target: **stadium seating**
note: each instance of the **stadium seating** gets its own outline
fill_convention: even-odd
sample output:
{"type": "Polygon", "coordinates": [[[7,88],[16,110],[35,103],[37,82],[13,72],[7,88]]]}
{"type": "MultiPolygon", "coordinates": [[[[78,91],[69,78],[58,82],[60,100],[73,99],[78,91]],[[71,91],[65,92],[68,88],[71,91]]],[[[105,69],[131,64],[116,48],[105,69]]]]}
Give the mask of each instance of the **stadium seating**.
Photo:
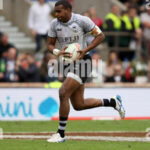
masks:
{"type": "Polygon", "coordinates": [[[17,26],[13,26],[11,22],[6,20],[4,16],[0,16],[0,31],[2,32],[6,32],[4,33],[8,34],[9,40],[10,43],[14,44],[17,48],[19,50],[34,50],[35,48],[35,44],[30,37],[27,37],[24,32],[19,31],[19,28],[17,26]]]}

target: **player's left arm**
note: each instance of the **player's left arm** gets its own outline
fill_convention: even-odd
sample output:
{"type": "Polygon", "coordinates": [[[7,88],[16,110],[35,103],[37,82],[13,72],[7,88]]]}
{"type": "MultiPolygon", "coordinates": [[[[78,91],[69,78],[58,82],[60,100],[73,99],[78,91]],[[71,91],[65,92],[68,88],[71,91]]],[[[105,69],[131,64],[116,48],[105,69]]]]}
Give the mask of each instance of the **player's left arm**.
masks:
{"type": "Polygon", "coordinates": [[[94,36],[95,37],[93,41],[92,41],[90,45],[88,45],[84,50],[78,51],[81,53],[78,59],[82,59],[85,54],[89,51],[96,47],[104,41],[105,37],[105,36],[101,30],[100,30],[98,26],[96,26],[91,30],[90,34],[94,36]]]}
{"type": "Polygon", "coordinates": [[[88,46],[85,50],[84,48],[85,53],[86,53],[96,47],[104,41],[105,37],[105,36],[98,26],[96,26],[91,30],[90,34],[94,36],[95,37],[93,41],[92,41],[90,45],[88,45],[88,46]]]}

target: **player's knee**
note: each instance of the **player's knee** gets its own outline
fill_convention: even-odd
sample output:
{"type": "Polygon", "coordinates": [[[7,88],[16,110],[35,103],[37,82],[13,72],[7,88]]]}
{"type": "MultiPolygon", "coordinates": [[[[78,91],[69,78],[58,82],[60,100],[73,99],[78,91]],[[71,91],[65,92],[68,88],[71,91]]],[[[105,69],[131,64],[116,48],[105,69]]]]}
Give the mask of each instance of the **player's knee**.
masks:
{"type": "Polygon", "coordinates": [[[61,87],[59,90],[59,94],[60,100],[63,99],[64,95],[65,95],[65,91],[64,88],[61,87]]]}
{"type": "Polygon", "coordinates": [[[59,90],[59,95],[60,101],[65,100],[67,97],[67,93],[64,87],[63,89],[62,86],[59,90]]]}
{"type": "Polygon", "coordinates": [[[82,107],[78,106],[73,106],[74,110],[79,111],[83,110],[82,107]]]}

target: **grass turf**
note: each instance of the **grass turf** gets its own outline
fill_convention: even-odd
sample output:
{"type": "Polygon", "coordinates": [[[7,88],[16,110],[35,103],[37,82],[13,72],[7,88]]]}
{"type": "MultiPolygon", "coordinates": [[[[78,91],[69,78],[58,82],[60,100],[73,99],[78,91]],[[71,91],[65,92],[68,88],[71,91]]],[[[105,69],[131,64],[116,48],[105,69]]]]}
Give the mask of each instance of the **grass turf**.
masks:
{"type": "MultiPolygon", "coordinates": [[[[112,142],[90,141],[67,141],[64,143],[53,143],[55,144],[48,143],[44,140],[16,140],[13,139],[9,140],[0,140],[0,149],[5,150],[20,150],[18,149],[25,150],[56,150],[115,150],[119,149],[124,150],[148,150],[150,146],[150,143],[144,142],[112,142]]],[[[69,121],[67,125],[67,131],[145,131],[145,129],[150,127],[150,120],[124,120],[120,121],[69,121]]],[[[0,127],[3,128],[4,133],[5,132],[41,132],[56,131],[58,125],[58,121],[39,121],[11,122],[1,121],[0,123],[0,127]]]]}
{"type": "Polygon", "coordinates": [[[150,143],[130,142],[108,142],[90,141],[67,141],[64,143],[47,143],[46,141],[42,140],[33,140],[35,141],[29,140],[2,140],[4,141],[0,141],[0,148],[4,150],[41,150],[78,150],[118,150],[116,149],[121,150],[148,150],[150,146],[150,143]]]}
{"type": "MultiPolygon", "coordinates": [[[[147,129],[145,128],[150,128],[150,120],[123,120],[119,121],[115,120],[117,121],[69,121],[67,125],[67,131],[107,131],[144,131],[147,129]]],[[[0,121],[0,128],[3,128],[3,131],[6,132],[41,132],[56,131],[58,126],[58,121],[23,121],[25,122],[18,121],[14,122],[8,121],[0,121]]]]}

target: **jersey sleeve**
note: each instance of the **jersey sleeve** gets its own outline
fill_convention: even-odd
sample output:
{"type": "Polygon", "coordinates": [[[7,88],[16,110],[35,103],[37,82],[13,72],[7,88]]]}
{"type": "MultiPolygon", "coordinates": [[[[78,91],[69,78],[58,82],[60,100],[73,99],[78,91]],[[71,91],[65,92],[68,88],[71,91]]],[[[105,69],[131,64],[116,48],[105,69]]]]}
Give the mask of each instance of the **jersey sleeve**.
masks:
{"type": "Polygon", "coordinates": [[[50,27],[48,32],[48,36],[54,38],[57,36],[55,26],[56,26],[55,23],[56,25],[55,20],[52,20],[51,24],[50,22],[50,27]]]}
{"type": "Polygon", "coordinates": [[[87,33],[91,31],[95,26],[95,24],[89,17],[83,16],[82,20],[81,20],[84,32],[87,33]]]}

